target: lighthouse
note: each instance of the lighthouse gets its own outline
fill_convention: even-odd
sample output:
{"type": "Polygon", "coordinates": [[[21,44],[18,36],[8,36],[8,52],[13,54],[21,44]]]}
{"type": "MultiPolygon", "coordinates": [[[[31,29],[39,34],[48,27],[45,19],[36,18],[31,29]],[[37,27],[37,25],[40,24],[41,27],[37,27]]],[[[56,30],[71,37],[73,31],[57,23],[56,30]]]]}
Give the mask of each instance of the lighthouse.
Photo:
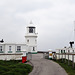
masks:
{"type": "Polygon", "coordinates": [[[36,28],[32,22],[31,21],[29,25],[27,25],[26,29],[27,31],[25,36],[27,47],[28,45],[28,52],[30,52],[34,54],[38,53],[37,52],[37,37],[36,28]]]}

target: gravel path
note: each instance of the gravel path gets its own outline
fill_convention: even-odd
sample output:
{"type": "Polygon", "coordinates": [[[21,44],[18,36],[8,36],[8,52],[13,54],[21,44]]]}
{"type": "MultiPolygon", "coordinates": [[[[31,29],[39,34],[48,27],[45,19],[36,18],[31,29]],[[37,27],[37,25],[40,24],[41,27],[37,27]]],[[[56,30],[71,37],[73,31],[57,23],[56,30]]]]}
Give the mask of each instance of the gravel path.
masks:
{"type": "Polygon", "coordinates": [[[67,75],[67,74],[63,68],[62,68],[56,63],[50,60],[44,59],[42,54],[36,54],[32,55],[32,57],[31,64],[32,62],[34,66],[33,71],[28,75],[67,75]]]}

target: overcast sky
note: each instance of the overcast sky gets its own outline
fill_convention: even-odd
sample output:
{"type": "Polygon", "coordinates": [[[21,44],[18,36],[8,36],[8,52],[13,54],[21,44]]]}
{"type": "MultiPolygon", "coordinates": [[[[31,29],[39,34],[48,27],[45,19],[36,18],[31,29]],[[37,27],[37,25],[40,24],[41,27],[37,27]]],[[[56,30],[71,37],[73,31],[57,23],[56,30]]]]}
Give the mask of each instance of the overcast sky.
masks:
{"type": "Polygon", "coordinates": [[[32,20],[34,25],[37,27],[38,37],[38,50],[46,50],[51,49],[55,50],[57,48],[63,48],[65,46],[69,47],[69,41],[70,41],[74,40],[75,36],[74,38],[74,28],[75,12],[75,0],[0,0],[0,39],[5,39],[3,40],[7,43],[25,43],[25,36],[24,38],[26,31],[26,27],[30,22],[32,20]]]}

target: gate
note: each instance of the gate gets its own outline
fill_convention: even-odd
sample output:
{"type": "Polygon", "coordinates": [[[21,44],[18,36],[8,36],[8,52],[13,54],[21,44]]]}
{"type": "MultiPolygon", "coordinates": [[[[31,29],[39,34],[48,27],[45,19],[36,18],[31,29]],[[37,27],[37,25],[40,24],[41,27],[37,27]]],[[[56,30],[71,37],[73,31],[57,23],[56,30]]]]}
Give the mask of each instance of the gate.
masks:
{"type": "Polygon", "coordinates": [[[27,54],[27,60],[31,60],[32,58],[32,54],[33,53],[29,52],[27,54]]]}
{"type": "Polygon", "coordinates": [[[48,59],[49,57],[49,53],[43,53],[43,58],[44,58],[48,59]]]}

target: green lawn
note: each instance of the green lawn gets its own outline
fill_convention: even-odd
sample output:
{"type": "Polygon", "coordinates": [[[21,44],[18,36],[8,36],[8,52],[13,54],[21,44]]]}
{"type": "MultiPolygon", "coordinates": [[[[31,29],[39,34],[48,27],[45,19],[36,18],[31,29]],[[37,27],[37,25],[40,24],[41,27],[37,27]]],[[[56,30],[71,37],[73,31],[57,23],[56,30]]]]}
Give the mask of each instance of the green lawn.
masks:
{"type": "Polygon", "coordinates": [[[70,65],[68,67],[68,62],[67,60],[65,64],[65,60],[63,60],[63,63],[61,59],[59,60],[54,61],[56,62],[65,69],[65,70],[68,74],[69,75],[75,75],[75,68],[72,68],[72,62],[70,60],[70,65]]]}
{"type": "Polygon", "coordinates": [[[28,75],[28,72],[29,74],[32,70],[32,66],[28,65],[30,64],[21,63],[21,61],[16,60],[4,61],[0,60],[0,75],[28,75]]]}

